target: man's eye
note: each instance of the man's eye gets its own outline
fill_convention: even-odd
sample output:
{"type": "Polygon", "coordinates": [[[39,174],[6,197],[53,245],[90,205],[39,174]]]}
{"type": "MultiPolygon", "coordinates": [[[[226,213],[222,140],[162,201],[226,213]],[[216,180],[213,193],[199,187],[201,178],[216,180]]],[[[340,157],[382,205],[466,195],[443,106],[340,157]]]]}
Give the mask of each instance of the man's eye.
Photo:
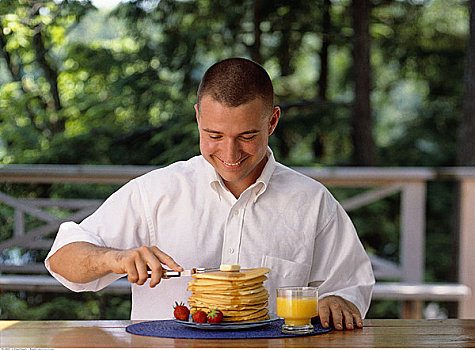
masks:
{"type": "Polygon", "coordinates": [[[249,136],[241,136],[241,139],[246,140],[246,141],[254,139],[256,136],[257,135],[253,135],[249,136]]]}
{"type": "Polygon", "coordinates": [[[214,140],[217,140],[221,138],[221,136],[217,135],[210,135],[209,137],[214,140]]]}

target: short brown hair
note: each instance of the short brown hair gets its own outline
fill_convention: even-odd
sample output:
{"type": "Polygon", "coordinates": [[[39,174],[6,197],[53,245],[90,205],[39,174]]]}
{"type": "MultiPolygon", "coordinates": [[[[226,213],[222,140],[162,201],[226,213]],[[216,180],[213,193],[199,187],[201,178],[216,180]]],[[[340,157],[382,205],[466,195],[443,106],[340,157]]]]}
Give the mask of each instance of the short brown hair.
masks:
{"type": "Polygon", "coordinates": [[[274,106],[274,94],[271,79],[263,67],[256,63],[250,60],[242,58],[229,58],[214,64],[207,70],[202,79],[198,90],[197,101],[198,109],[203,96],[208,95],[218,102],[230,107],[235,107],[252,101],[259,96],[268,108],[272,109],[274,106]]]}

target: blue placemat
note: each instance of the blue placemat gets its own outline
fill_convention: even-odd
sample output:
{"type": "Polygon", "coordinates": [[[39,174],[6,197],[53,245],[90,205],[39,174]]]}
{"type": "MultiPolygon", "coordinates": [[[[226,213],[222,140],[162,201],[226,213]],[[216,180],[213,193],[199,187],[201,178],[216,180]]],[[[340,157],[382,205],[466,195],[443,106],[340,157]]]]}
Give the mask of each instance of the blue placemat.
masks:
{"type": "MultiPolygon", "coordinates": [[[[296,335],[282,334],[281,327],[283,323],[283,319],[278,319],[266,325],[259,327],[247,329],[229,330],[207,330],[193,328],[180,324],[171,320],[146,321],[127,326],[126,331],[133,334],[146,336],[170,338],[195,339],[236,339],[259,338],[276,338],[302,336],[296,335]]],[[[315,335],[329,332],[334,328],[325,329],[318,323],[314,325],[314,332],[306,335],[315,335]]]]}

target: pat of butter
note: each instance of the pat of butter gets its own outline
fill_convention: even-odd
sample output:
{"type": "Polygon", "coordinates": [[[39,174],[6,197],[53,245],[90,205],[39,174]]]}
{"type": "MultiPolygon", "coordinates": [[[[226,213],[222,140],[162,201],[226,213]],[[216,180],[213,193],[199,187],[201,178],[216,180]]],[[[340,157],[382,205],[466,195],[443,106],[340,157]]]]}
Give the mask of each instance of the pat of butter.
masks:
{"type": "Polygon", "coordinates": [[[233,272],[239,272],[240,270],[240,265],[220,264],[220,271],[233,272]]]}

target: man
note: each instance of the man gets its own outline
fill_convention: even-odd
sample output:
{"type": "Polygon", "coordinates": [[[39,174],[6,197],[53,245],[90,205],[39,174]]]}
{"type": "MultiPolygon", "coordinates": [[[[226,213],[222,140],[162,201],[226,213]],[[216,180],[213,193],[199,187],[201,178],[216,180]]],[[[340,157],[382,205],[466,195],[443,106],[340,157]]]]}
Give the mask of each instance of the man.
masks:
{"type": "Polygon", "coordinates": [[[327,328],[332,320],[336,329],[362,328],[362,320],[369,306],[374,280],[370,263],[350,220],[342,208],[321,184],[276,162],[268,145],[268,139],[276,127],[280,116],[280,108],[274,106],[272,82],[262,67],[247,59],[233,58],[216,63],[206,72],[199,87],[195,108],[200,137],[201,155],[151,172],[131,181],[107,199],[96,212],[79,224],[70,222],[62,224],[54,244],[45,262],[50,272],[67,287],[76,291],[99,290],[125,274],[132,285],[132,319],[171,318],[174,301],[186,301],[189,295],[186,289],[187,278],[171,278],[161,281],[163,264],[176,271],[194,267],[216,267],[222,264],[238,264],[245,268],[264,266],[271,268],[266,285],[270,294],[269,311],[275,312],[275,288],[279,286],[320,284],[319,315],[323,326],[327,328]],[[147,268],[151,270],[151,278],[148,284],[147,268]]]}

